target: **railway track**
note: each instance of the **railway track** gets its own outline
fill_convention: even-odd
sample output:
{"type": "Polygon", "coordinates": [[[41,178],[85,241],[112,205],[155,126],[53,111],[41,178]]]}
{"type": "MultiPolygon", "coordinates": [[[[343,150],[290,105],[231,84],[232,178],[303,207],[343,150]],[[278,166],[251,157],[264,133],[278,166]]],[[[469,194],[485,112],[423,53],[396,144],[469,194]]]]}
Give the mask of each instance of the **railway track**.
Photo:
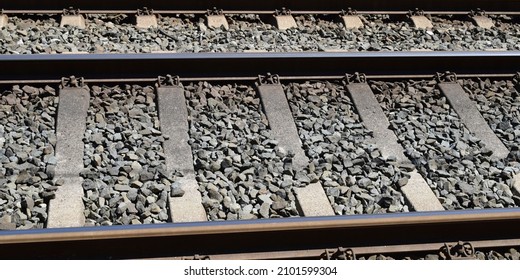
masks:
{"type": "Polygon", "coordinates": [[[0,56],[0,68],[10,70],[0,77],[2,89],[2,179],[0,221],[0,243],[2,258],[149,258],[209,256],[214,258],[349,258],[351,252],[358,256],[389,253],[439,251],[444,243],[470,242],[475,249],[518,247],[518,188],[516,73],[519,57],[517,52],[415,53],[155,54],[140,55],[0,56]],[[246,242],[252,240],[269,240],[268,244],[246,242]]]}
{"type": "Polygon", "coordinates": [[[409,1],[360,3],[352,2],[348,7],[338,1],[325,4],[320,3],[287,1],[257,4],[246,4],[233,1],[215,4],[211,1],[192,3],[177,3],[175,7],[161,2],[149,3],[148,8],[143,8],[144,3],[127,3],[115,6],[99,2],[76,2],[74,8],[62,2],[38,3],[21,1],[20,3],[6,3],[2,5],[3,12],[0,16],[0,43],[0,54],[75,53],[103,53],[108,52],[125,53],[176,52],[244,52],[341,51],[415,51],[419,50],[452,51],[486,50],[493,51],[518,49],[519,26],[517,22],[517,2],[505,1],[496,2],[480,1],[471,4],[447,1],[439,2],[432,1],[422,2],[419,8],[409,1]]]}

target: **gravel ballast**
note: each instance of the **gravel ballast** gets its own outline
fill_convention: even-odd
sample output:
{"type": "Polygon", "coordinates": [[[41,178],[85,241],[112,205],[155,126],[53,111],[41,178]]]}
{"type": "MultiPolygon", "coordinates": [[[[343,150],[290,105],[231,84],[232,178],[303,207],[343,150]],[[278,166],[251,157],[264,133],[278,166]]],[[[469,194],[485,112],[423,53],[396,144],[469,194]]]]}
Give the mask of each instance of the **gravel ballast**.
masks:
{"type": "Polygon", "coordinates": [[[479,80],[466,79],[461,81],[461,84],[472,100],[476,102],[477,107],[491,128],[494,132],[512,153],[510,153],[510,160],[518,160],[520,151],[520,97],[515,87],[518,86],[516,81],[510,80],[491,80],[487,79],[479,80]]]}
{"type": "Polygon", "coordinates": [[[307,82],[302,84],[294,83],[285,86],[285,90],[303,145],[304,150],[311,161],[309,168],[309,174],[319,180],[324,187],[334,210],[336,214],[365,214],[408,211],[408,206],[405,205],[403,196],[398,189],[406,184],[408,176],[401,171],[394,159],[384,159],[375,145],[369,144],[372,138],[371,133],[363,126],[343,85],[327,82],[307,82]]]}
{"type": "Polygon", "coordinates": [[[44,228],[47,220],[47,207],[50,199],[54,198],[54,192],[60,183],[53,180],[56,163],[56,159],[54,155],[54,149],[56,144],[55,121],[58,99],[55,89],[51,87],[14,86],[9,89],[1,91],[0,106],[0,230],[25,229],[44,228]]]}
{"type": "Polygon", "coordinates": [[[104,87],[93,86],[91,90],[91,97],[84,140],[85,144],[84,157],[85,170],[80,174],[84,178],[83,187],[85,192],[84,196],[86,225],[116,225],[160,223],[169,221],[168,196],[171,188],[175,181],[175,172],[167,172],[162,147],[164,140],[160,130],[156,107],[156,96],[153,86],[124,85],[126,86],[104,87]]]}
{"type": "Polygon", "coordinates": [[[423,30],[414,28],[406,18],[384,15],[363,15],[364,28],[346,30],[336,16],[300,15],[294,16],[299,27],[281,31],[270,24],[271,20],[255,15],[228,15],[229,30],[208,28],[205,23],[205,18],[197,15],[186,15],[175,17],[163,16],[158,19],[159,28],[139,29],[135,27],[133,15],[86,15],[87,28],[83,30],[73,27],[59,27],[59,17],[38,16],[21,18],[16,16],[9,17],[9,24],[0,30],[0,54],[60,53],[79,52],[100,53],[104,52],[127,53],[148,53],[154,51],[199,52],[239,52],[247,50],[263,50],[273,52],[341,50],[360,51],[405,51],[415,49],[422,49],[439,51],[458,50],[518,50],[520,46],[520,25],[512,18],[505,16],[491,16],[496,26],[488,30],[476,26],[465,17],[449,16],[432,16],[433,30],[423,30]]]}
{"type": "Polygon", "coordinates": [[[302,186],[310,181],[306,175],[292,169],[292,155],[278,146],[278,142],[271,136],[267,119],[260,105],[260,100],[252,86],[231,84],[213,85],[206,82],[185,85],[185,95],[188,107],[190,143],[194,159],[195,172],[202,198],[209,220],[226,220],[268,218],[299,216],[292,188],[302,186]]]}
{"type": "Polygon", "coordinates": [[[512,177],[519,170],[518,164],[491,158],[491,151],[485,147],[483,143],[468,131],[436,86],[436,81],[378,82],[371,82],[371,87],[384,110],[391,124],[390,128],[395,132],[406,153],[426,180],[446,209],[483,208],[497,208],[518,206],[520,200],[511,192],[512,177]]]}

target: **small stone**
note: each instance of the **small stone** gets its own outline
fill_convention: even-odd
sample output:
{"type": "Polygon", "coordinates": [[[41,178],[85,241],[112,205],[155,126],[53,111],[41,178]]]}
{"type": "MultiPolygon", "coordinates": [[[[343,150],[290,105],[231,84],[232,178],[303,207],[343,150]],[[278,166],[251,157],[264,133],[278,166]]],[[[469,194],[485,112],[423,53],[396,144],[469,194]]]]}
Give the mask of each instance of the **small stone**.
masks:
{"type": "Polygon", "coordinates": [[[143,184],[142,182],[137,180],[138,181],[132,181],[130,185],[130,187],[135,188],[140,188],[144,185],[143,184]]]}
{"type": "Polygon", "coordinates": [[[142,170],[142,166],[138,163],[140,162],[135,161],[131,163],[132,170],[134,170],[136,172],[140,172],[142,170]]]}
{"type": "Polygon", "coordinates": [[[232,201],[230,197],[226,196],[227,197],[224,197],[223,201],[223,205],[227,208],[229,208],[227,209],[231,208],[232,201]]]}
{"type": "Polygon", "coordinates": [[[271,208],[276,211],[286,208],[287,204],[287,202],[283,200],[276,200],[271,204],[271,208]]]}
{"type": "Polygon", "coordinates": [[[154,179],[154,177],[155,177],[153,173],[149,172],[145,172],[147,171],[140,173],[140,180],[143,182],[149,181],[154,179]]]}
{"type": "Polygon", "coordinates": [[[64,179],[60,178],[54,178],[52,182],[54,184],[52,185],[58,186],[62,186],[64,183],[64,179]]]}
{"type": "Polygon", "coordinates": [[[128,208],[126,203],[123,202],[123,203],[118,204],[117,211],[118,214],[121,214],[125,213],[126,209],[128,208]]]}
{"type": "Polygon", "coordinates": [[[269,218],[270,205],[267,203],[263,203],[260,208],[259,212],[262,217],[265,218],[269,218]]]}
{"type": "Polygon", "coordinates": [[[213,162],[210,166],[211,171],[215,172],[216,171],[220,170],[221,166],[220,163],[216,162],[213,162]]]}
{"type": "Polygon", "coordinates": [[[161,212],[161,209],[157,204],[153,203],[150,208],[150,211],[155,214],[157,214],[161,212]]]}
{"type": "Polygon", "coordinates": [[[165,211],[161,211],[158,215],[159,220],[163,221],[167,221],[169,217],[167,213],[165,211]]]}
{"type": "Polygon", "coordinates": [[[102,161],[101,156],[98,155],[94,155],[94,160],[95,166],[101,166],[102,161]]]}
{"type": "Polygon", "coordinates": [[[170,189],[170,193],[171,197],[182,197],[185,193],[185,191],[181,188],[180,184],[176,183],[172,183],[170,189]]]}
{"type": "Polygon", "coordinates": [[[85,179],[82,184],[83,189],[86,191],[92,190],[96,189],[96,185],[95,182],[89,179],[85,179]]]}
{"type": "Polygon", "coordinates": [[[130,189],[126,194],[127,197],[130,201],[135,202],[137,198],[138,194],[138,191],[135,189],[130,189]]]}
{"type": "Polygon", "coordinates": [[[108,173],[112,176],[118,176],[119,174],[119,167],[113,167],[108,169],[108,173]]]}
{"type": "Polygon", "coordinates": [[[223,197],[218,191],[211,189],[208,192],[208,194],[210,198],[218,201],[221,202],[223,201],[223,197]]]}
{"type": "Polygon", "coordinates": [[[402,177],[404,178],[400,178],[397,183],[398,186],[401,187],[405,186],[408,182],[408,178],[406,177],[402,177]]]}
{"type": "Polygon", "coordinates": [[[413,164],[401,164],[400,167],[401,168],[405,170],[403,171],[410,172],[412,171],[415,170],[415,165],[413,164]]]}
{"type": "Polygon", "coordinates": [[[114,187],[115,190],[121,192],[127,192],[131,190],[132,188],[130,186],[126,185],[116,184],[114,187]]]}
{"type": "Polygon", "coordinates": [[[471,195],[475,194],[478,190],[478,189],[473,186],[470,185],[470,184],[463,182],[458,182],[458,184],[457,185],[460,190],[465,193],[471,195]]]}
{"type": "Polygon", "coordinates": [[[264,195],[259,195],[258,197],[263,203],[272,204],[273,202],[270,197],[270,195],[266,194],[262,194],[264,195]]]}
{"type": "Polygon", "coordinates": [[[15,184],[26,184],[31,179],[32,175],[31,175],[25,170],[24,170],[20,172],[16,178],[15,182],[17,183],[15,184]]]}
{"type": "Polygon", "coordinates": [[[149,204],[153,204],[155,203],[157,199],[155,197],[151,196],[147,196],[146,198],[146,202],[149,204]]]}
{"type": "Polygon", "coordinates": [[[359,180],[358,179],[357,185],[361,187],[365,188],[373,183],[372,182],[369,178],[363,178],[359,180]]]}
{"type": "Polygon", "coordinates": [[[45,172],[47,176],[52,177],[54,177],[55,173],[56,166],[54,165],[47,165],[45,172]]]}
{"type": "Polygon", "coordinates": [[[232,203],[229,208],[232,213],[237,213],[239,212],[241,208],[239,204],[237,203],[232,203]]]}
{"type": "Polygon", "coordinates": [[[140,212],[138,211],[137,210],[137,209],[134,204],[130,203],[126,205],[128,206],[127,207],[126,212],[129,214],[136,214],[140,212]]]}

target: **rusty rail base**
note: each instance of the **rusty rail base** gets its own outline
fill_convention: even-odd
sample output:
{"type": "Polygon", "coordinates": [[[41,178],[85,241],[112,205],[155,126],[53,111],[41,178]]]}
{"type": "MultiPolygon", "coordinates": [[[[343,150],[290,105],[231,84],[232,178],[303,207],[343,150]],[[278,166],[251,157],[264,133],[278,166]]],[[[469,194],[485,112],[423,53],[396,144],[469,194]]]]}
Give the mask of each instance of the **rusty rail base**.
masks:
{"type": "Polygon", "coordinates": [[[291,258],[290,252],[298,252],[342,247],[349,248],[388,247],[395,251],[396,246],[414,246],[418,248],[424,244],[454,243],[460,240],[491,244],[495,241],[510,246],[519,246],[520,230],[520,208],[469,210],[431,212],[419,212],[392,214],[341,216],[214,222],[207,222],[126,226],[70,228],[0,232],[0,259],[117,259],[140,258],[169,258],[199,255],[227,255],[232,258],[239,258],[272,252],[285,253],[285,258],[291,258]]]}

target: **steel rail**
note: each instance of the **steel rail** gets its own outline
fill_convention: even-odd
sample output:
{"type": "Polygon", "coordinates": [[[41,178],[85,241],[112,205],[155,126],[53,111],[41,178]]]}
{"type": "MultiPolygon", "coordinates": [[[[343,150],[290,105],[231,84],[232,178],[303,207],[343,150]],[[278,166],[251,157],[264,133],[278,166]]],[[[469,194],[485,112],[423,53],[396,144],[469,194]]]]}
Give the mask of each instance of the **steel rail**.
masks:
{"type": "Polygon", "coordinates": [[[463,241],[474,242],[491,242],[498,239],[502,244],[519,245],[520,208],[492,209],[367,215],[318,217],[193,223],[175,223],[147,225],[48,229],[0,232],[0,258],[4,259],[101,258],[158,258],[203,255],[218,255],[300,251],[342,247],[351,248],[393,246],[391,250],[396,251],[395,246],[417,246],[425,244],[463,241]]]}
{"type": "Polygon", "coordinates": [[[336,12],[349,7],[362,11],[406,11],[418,8],[428,11],[462,11],[466,12],[480,8],[487,11],[520,11],[520,0],[476,0],[472,1],[462,0],[424,0],[419,3],[415,0],[400,0],[396,1],[378,0],[373,1],[357,0],[344,1],[340,0],[317,1],[311,0],[279,0],[257,1],[229,0],[210,0],[188,1],[153,1],[131,0],[123,1],[79,0],[72,1],[68,0],[43,1],[39,0],[19,0],[17,1],[4,1],[0,5],[0,9],[9,10],[23,10],[28,9],[35,10],[61,10],[70,6],[84,10],[119,10],[134,11],[145,6],[157,10],[205,11],[213,7],[230,11],[272,11],[284,7],[296,11],[325,11],[336,12]]]}
{"type": "Polygon", "coordinates": [[[420,77],[431,76],[438,72],[451,71],[461,75],[508,76],[520,70],[520,51],[508,51],[506,52],[333,52],[261,53],[183,53],[161,54],[81,54],[59,55],[0,55],[0,69],[9,69],[0,73],[0,82],[19,80],[55,80],[70,76],[83,77],[88,80],[139,79],[154,79],[160,75],[170,74],[193,80],[230,78],[237,79],[250,79],[269,72],[284,77],[339,77],[349,73],[360,72],[372,77],[420,77]]]}

